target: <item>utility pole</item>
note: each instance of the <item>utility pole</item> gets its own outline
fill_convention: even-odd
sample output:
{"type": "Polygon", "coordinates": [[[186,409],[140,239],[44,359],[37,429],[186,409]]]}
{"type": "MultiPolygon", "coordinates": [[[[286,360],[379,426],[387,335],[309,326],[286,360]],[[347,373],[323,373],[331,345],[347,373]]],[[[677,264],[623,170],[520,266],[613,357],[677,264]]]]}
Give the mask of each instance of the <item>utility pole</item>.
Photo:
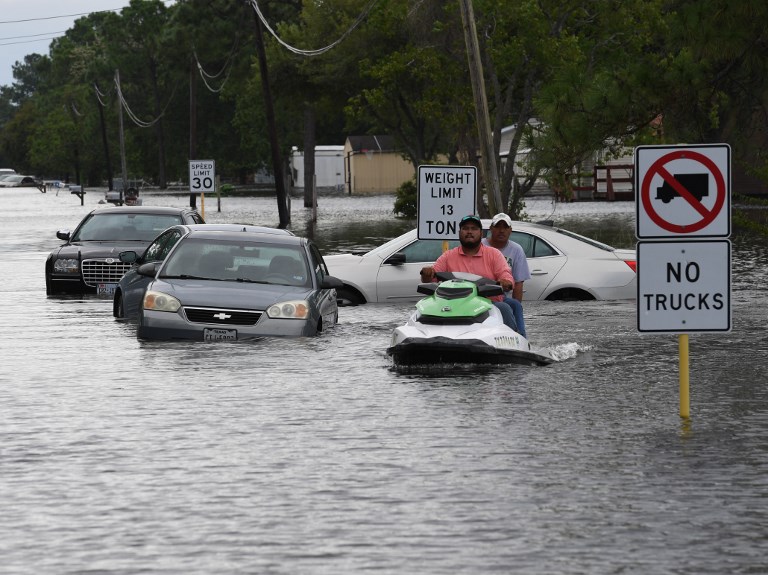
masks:
{"type": "Polygon", "coordinates": [[[109,152],[109,146],[104,115],[103,105],[100,96],[100,89],[97,82],[94,82],[94,87],[96,91],[96,97],[98,104],[102,141],[105,153],[105,157],[108,179],[108,187],[109,191],[113,191],[113,178],[112,165],[109,152]]]}
{"type": "MultiPolygon", "coordinates": [[[[189,140],[189,161],[197,160],[196,142],[197,144],[197,127],[196,100],[197,70],[194,63],[191,58],[190,62],[189,79],[190,86],[189,101],[189,123],[190,127],[189,140]]],[[[197,209],[196,202],[197,195],[190,191],[189,202],[190,208],[197,209]]],[[[190,181],[190,189],[192,189],[190,181]]]]}
{"type": "Polygon", "coordinates": [[[121,160],[122,178],[122,185],[120,189],[119,198],[120,205],[122,205],[124,201],[124,194],[127,187],[127,170],[125,146],[124,135],[123,110],[122,92],[120,83],[119,70],[116,69],[115,76],[117,91],[117,102],[119,114],[119,139],[121,160]]]}
{"type": "Polygon", "coordinates": [[[496,158],[493,145],[488,106],[484,82],[483,70],[472,4],[472,0],[459,0],[468,58],[469,69],[473,93],[481,153],[480,165],[487,191],[489,209],[492,215],[499,212],[503,211],[496,158]]]}

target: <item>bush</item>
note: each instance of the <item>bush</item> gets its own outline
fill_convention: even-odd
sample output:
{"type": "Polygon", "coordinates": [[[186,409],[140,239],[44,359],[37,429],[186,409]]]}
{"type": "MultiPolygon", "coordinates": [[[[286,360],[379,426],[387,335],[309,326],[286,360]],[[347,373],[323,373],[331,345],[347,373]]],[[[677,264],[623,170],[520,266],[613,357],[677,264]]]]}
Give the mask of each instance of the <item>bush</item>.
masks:
{"type": "Polygon", "coordinates": [[[393,211],[396,216],[414,220],[417,216],[417,188],[415,179],[404,182],[398,187],[393,211]]]}

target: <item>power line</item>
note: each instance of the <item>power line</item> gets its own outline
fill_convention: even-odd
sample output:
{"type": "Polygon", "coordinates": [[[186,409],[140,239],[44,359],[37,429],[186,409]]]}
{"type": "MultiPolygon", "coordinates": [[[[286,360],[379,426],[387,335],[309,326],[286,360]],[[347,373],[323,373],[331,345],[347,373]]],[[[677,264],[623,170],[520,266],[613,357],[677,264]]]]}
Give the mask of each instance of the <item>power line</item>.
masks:
{"type": "Polygon", "coordinates": [[[51,34],[63,34],[67,31],[58,31],[54,32],[50,32],[38,34],[35,34],[19,36],[0,38],[0,41],[9,40],[37,37],[40,36],[45,36],[51,34]]]}
{"type": "Polygon", "coordinates": [[[347,30],[336,40],[330,44],[322,48],[313,50],[304,50],[296,48],[283,41],[271,27],[262,13],[259,8],[257,0],[250,0],[250,4],[265,27],[276,40],[284,47],[294,54],[306,56],[313,56],[320,55],[330,50],[343,41],[368,15],[378,0],[370,0],[361,13],[347,30]]]}
{"type": "Polygon", "coordinates": [[[123,9],[121,8],[115,8],[115,9],[95,11],[82,13],[64,15],[43,17],[25,19],[5,21],[0,21],[0,24],[6,24],[30,22],[55,19],[64,18],[69,18],[99,13],[114,12],[123,9]]]}
{"type": "Polygon", "coordinates": [[[48,38],[40,38],[33,40],[24,40],[13,42],[0,42],[0,46],[6,46],[22,44],[39,42],[52,40],[63,36],[63,34],[58,32],[52,32],[49,34],[59,34],[48,38]]]}

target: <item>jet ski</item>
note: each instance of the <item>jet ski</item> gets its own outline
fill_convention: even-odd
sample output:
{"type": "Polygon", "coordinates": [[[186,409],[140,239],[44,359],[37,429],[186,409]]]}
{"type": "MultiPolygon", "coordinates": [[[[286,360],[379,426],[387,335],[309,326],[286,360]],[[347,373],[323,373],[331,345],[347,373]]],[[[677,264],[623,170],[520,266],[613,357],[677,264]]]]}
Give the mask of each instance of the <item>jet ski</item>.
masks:
{"type": "Polygon", "coordinates": [[[473,274],[461,272],[438,272],[436,276],[440,283],[420,283],[416,291],[429,296],[417,302],[415,311],[410,317],[406,324],[393,330],[391,345],[387,350],[396,365],[456,364],[461,363],[547,365],[555,360],[547,350],[534,348],[526,338],[504,324],[501,313],[488,298],[503,294],[502,287],[492,280],[473,274]]]}

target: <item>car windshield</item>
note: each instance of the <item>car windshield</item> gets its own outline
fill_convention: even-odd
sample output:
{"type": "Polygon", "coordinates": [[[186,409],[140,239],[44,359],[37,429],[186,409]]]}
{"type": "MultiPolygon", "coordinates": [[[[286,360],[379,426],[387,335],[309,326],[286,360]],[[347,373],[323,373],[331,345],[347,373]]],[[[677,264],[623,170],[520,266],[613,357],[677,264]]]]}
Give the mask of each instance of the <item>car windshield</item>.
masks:
{"type": "Polygon", "coordinates": [[[98,213],[93,215],[78,228],[70,241],[151,241],[167,228],[182,222],[180,216],[175,214],[125,213],[98,213]]]}
{"type": "Polygon", "coordinates": [[[189,238],[177,245],[175,250],[168,256],[160,278],[190,278],[311,287],[311,282],[304,252],[299,246],[254,242],[212,240],[200,238],[189,238]]]}

